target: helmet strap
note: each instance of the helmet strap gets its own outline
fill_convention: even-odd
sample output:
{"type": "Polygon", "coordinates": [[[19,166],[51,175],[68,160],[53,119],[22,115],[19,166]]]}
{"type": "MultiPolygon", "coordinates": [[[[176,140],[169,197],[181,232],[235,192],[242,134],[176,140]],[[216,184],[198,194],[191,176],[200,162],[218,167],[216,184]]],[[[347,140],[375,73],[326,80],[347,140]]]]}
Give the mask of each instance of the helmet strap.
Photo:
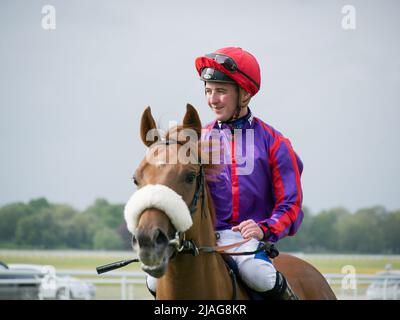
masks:
{"type": "Polygon", "coordinates": [[[235,120],[238,119],[242,108],[238,103],[237,106],[233,115],[230,119],[225,122],[230,122],[235,120]]]}

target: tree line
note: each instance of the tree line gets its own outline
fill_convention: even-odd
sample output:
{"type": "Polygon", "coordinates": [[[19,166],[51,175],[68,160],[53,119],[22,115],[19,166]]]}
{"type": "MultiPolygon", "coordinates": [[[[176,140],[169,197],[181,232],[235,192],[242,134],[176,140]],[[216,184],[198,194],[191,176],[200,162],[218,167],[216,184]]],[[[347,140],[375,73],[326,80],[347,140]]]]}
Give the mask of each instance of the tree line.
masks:
{"type": "MultiPolygon", "coordinates": [[[[81,212],[68,205],[50,203],[44,198],[38,198],[25,203],[20,202],[8,204],[0,208],[0,247],[14,249],[84,249],[107,250],[123,250],[130,249],[132,244],[132,237],[128,231],[123,216],[124,204],[112,204],[104,199],[98,199],[91,205],[81,212]]],[[[316,214],[311,212],[307,207],[303,207],[304,217],[302,225],[296,235],[292,237],[287,237],[279,241],[277,246],[280,251],[302,252],[361,253],[400,254],[400,210],[389,211],[380,205],[351,212],[343,208],[335,208],[322,211],[316,214]]]]}
{"type": "Polygon", "coordinates": [[[111,250],[127,249],[131,247],[131,236],[125,226],[123,215],[124,204],[110,204],[106,199],[98,199],[91,205],[83,211],[79,211],[68,205],[50,203],[44,198],[39,198],[26,203],[14,203],[6,205],[0,208],[0,247],[5,248],[60,249],[88,249],[111,250]]]}

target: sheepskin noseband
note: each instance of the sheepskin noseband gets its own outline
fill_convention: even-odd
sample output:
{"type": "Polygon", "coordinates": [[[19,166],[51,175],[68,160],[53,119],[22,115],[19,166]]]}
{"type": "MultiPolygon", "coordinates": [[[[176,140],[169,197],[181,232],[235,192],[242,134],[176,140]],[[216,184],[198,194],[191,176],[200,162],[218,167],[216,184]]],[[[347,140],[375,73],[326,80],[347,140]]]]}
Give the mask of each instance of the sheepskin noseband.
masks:
{"type": "Polygon", "coordinates": [[[156,208],[165,213],[170,218],[171,222],[177,231],[184,232],[190,228],[193,222],[189,211],[188,207],[180,195],[170,188],[164,185],[156,184],[158,185],[148,185],[138,190],[131,196],[124,209],[124,217],[129,231],[134,235],[141,213],[148,208],[156,208]]]}

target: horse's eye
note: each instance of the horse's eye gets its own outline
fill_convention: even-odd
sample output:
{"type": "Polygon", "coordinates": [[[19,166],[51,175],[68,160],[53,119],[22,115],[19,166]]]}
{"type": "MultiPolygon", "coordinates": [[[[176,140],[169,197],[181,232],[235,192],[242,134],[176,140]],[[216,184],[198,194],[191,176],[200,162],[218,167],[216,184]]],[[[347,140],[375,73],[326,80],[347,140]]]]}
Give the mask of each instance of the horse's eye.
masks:
{"type": "Polygon", "coordinates": [[[192,172],[192,173],[187,174],[185,180],[185,182],[191,184],[195,181],[196,177],[196,174],[192,172]]]}
{"type": "Polygon", "coordinates": [[[135,176],[132,177],[133,183],[137,186],[138,186],[138,182],[135,176]]]}

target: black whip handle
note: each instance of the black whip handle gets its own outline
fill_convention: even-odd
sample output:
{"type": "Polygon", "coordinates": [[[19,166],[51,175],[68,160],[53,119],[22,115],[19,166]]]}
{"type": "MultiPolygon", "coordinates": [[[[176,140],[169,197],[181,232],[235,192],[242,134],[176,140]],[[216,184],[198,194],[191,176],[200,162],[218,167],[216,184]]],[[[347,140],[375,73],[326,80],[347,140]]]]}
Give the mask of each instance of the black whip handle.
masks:
{"type": "Polygon", "coordinates": [[[131,263],[140,261],[137,258],[136,259],[124,260],[112,263],[97,267],[96,270],[98,274],[100,274],[114,270],[125,266],[131,263]]]}

